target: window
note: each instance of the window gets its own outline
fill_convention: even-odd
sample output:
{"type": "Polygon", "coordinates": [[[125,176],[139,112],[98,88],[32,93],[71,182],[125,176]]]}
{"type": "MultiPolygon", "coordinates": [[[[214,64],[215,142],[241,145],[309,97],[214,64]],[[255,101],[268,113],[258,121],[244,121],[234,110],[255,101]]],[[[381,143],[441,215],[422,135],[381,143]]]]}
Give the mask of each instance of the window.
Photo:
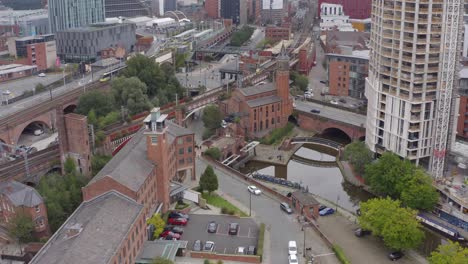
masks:
{"type": "Polygon", "coordinates": [[[179,165],[183,165],[185,162],[185,160],[184,159],[180,159],[179,161],[179,165]]]}
{"type": "Polygon", "coordinates": [[[192,137],[190,136],[186,138],[186,142],[192,142],[192,137]]]}
{"type": "Polygon", "coordinates": [[[183,144],[183,138],[178,138],[177,143],[178,144],[180,145],[183,144]]]}
{"type": "Polygon", "coordinates": [[[254,120],[258,119],[257,118],[257,109],[254,109],[254,120]]]}
{"type": "Polygon", "coordinates": [[[34,207],[36,208],[35,209],[36,213],[39,213],[40,211],[40,206],[38,205],[34,207]]]}
{"type": "Polygon", "coordinates": [[[272,112],[276,111],[275,110],[274,104],[270,107],[272,108],[272,112]]]}
{"type": "Polygon", "coordinates": [[[192,147],[188,147],[187,150],[188,153],[192,153],[192,147]]]}
{"type": "Polygon", "coordinates": [[[271,120],[271,124],[274,125],[275,123],[275,119],[273,117],[271,120]]]}
{"type": "Polygon", "coordinates": [[[158,143],[158,140],[157,136],[151,136],[151,144],[153,144],[153,145],[158,143]]]}
{"type": "Polygon", "coordinates": [[[266,125],[265,123],[266,129],[268,129],[269,125],[269,121],[270,120],[266,119],[266,125]]]}
{"type": "Polygon", "coordinates": [[[188,160],[186,162],[189,164],[193,163],[192,162],[192,158],[190,157],[186,159],[188,160]]]}
{"type": "Polygon", "coordinates": [[[179,152],[178,150],[179,154],[184,154],[184,148],[179,148],[179,152]]]}
{"type": "Polygon", "coordinates": [[[258,131],[257,130],[257,123],[254,123],[254,132],[258,131]]]}

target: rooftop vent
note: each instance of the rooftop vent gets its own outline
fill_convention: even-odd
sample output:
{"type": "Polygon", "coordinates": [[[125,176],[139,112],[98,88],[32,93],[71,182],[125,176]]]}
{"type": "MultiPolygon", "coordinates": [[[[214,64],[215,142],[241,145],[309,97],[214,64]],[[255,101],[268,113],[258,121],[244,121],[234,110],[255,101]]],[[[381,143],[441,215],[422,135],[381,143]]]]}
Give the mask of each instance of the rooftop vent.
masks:
{"type": "Polygon", "coordinates": [[[69,239],[75,237],[79,235],[83,229],[82,224],[77,223],[66,227],[66,230],[65,239],[69,239]]]}

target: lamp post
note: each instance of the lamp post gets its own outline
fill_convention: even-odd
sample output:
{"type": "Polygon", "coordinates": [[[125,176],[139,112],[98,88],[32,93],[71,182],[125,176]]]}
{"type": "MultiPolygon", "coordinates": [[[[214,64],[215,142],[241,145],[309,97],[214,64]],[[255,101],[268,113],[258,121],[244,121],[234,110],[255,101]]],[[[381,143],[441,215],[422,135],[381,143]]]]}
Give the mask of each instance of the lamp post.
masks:
{"type": "Polygon", "coordinates": [[[251,200],[252,196],[252,194],[249,190],[249,217],[251,216],[251,212],[252,202],[252,198],[251,200]]]}

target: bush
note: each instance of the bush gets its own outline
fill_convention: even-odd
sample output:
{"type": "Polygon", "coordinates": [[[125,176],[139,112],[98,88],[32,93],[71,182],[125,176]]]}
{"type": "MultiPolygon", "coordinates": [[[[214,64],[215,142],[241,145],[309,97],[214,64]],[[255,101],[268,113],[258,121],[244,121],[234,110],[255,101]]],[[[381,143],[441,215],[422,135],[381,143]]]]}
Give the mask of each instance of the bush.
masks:
{"type": "Polygon", "coordinates": [[[332,248],[336,255],[339,261],[343,264],[351,264],[351,263],[347,258],[345,255],[343,250],[337,245],[333,245],[333,247],[332,248]]]}
{"type": "Polygon", "coordinates": [[[221,210],[221,214],[228,214],[229,209],[225,207],[222,207],[221,210]]]}
{"type": "Polygon", "coordinates": [[[217,263],[218,264],[223,264],[223,261],[222,260],[218,260],[217,263]]]}
{"type": "Polygon", "coordinates": [[[233,209],[228,209],[228,212],[226,212],[230,215],[235,215],[236,211],[233,209]]]}
{"type": "Polygon", "coordinates": [[[205,140],[209,138],[215,134],[215,130],[209,129],[205,129],[202,136],[202,139],[205,140]]]}
{"type": "Polygon", "coordinates": [[[218,160],[221,156],[221,151],[216,147],[212,147],[210,148],[204,152],[204,154],[216,160],[218,160]]]}
{"type": "Polygon", "coordinates": [[[263,252],[264,242],[265,224],[263,223],[261,224],[260,225],[259,234],[258,238],[257,249],[257,255],[260,256],[260,260],[262,260],[263,252]]]}
{"type": "Polygon", "coordinates": [[[206,264],[211,264],[211,262],[207,259],[205,259],[203,263],[206,264]]]}
{"type": "Polygon", "coordinates": [[[230,45],[231,44],[233,46],[241,46],[248,40],[249,40],[255,29],[252,27],[247,26],[243,26],[240,30],[232,34],[231,41],[230,45]]]}
{"type": "Polygon", "coordinates": [[[289,123],[287,125],[281,128],[277,128],[272,131],[269,135],[261,139],[261,141],[260,141],[262,144],[271,145],[278,143],[293,130],[295,124],[289,123]]]}

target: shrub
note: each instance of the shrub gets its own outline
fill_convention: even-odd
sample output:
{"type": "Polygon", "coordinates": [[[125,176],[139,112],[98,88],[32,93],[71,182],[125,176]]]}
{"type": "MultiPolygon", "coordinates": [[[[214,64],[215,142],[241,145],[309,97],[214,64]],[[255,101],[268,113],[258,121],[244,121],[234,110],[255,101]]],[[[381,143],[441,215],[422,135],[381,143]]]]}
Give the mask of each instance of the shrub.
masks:
{"type": "Polygon", "coordinates": [[[208,156],[209,156],[214,159],[217,160],[221,157],[221,151],[216,147],[212,147],[210,148],[203,153],[208,156]]]}
{"type": "Polygon", "coordinates": [[[223,261],[222,260],[218,260],[217,263],[218,264],[223,264],[223,261]]]}
{"type": "Polygon", "coordinates": [[[233,209],[229,209],[228,212],[229,215],[233,215],[237,212],[233,209]]]}
{"type": "Polygon", "coordinates": [[[202,139],[205,140],[209,138],[215,134],[215,130],[209,129],[205,129],[202,135],[202,139]]]}
{"type": "Polygon", "coordinates": [[[263,223],[261,224],[260,225],[259,234],[258,238],[257,251],[257,255],[260,256],[261,261],[262,260],[263,252],[264,242],[265,224],[263,223]]]}
{"type": "Polygon", "coordinates": [[[345,255],[344,250],[343,252],[342,248],[337,245],[333,245],[333,247],[332,248],[336,255],[339,261],[343,264],[351,264],[351,263],[347,258],[345,255]]]}
{"type": "Polygon", "coordinates": [[[205,259],[203,263],[206,264],[211,264],[211,262],[207,259],[205,259]]]}
{"type": "Polygon", "coordinates": [[[221,210],[221,214],[228,214],[229,209],[225,207],[222,207],[221,210]]]}
{"type": "Polygon", "coordinates": [[[294,126],[294,124],[290,123],[289,122],[286,126],[279,128],[274,129],[269,135],[261,139],[261,141],[260,141],[262,144],[271,145],[275,144],[279,142],[293,130],[294,126]]]}

